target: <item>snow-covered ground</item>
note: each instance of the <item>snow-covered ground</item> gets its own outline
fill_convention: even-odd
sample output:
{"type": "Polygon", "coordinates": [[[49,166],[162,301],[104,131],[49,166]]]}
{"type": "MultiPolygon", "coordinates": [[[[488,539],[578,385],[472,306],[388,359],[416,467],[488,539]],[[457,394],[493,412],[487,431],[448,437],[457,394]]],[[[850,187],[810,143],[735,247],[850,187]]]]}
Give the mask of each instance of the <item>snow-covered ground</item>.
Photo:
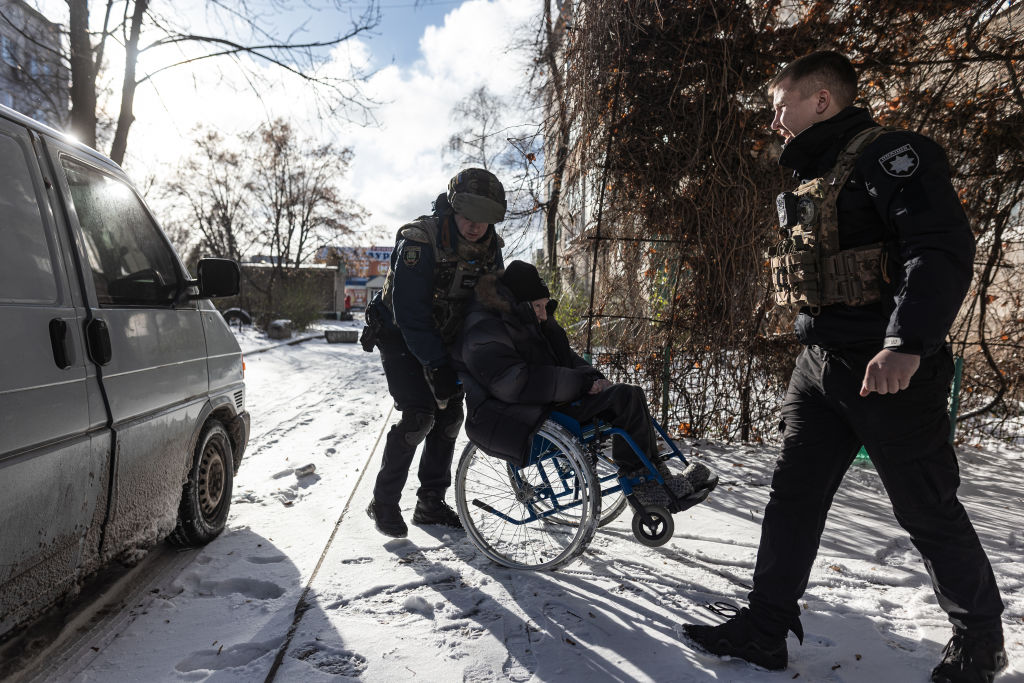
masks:
{"type": "MultiPolygon", "coordinates": [[[[277,660],[277,681],[326,681],[346,677],[372,681],[789,681],[925,682],[950,633],[918,555],[896,523],[875,472],[856,464],[838,494],[803,604],[804,645],[790,637],[790,670],[771,674],[744,664],[694,653],[679,640],[682,623],[720,620],[703,605],[722,600],[742,603],[748,590],[776,449],[685,443],[685,450],[721,474],[722,484],[707,502],[676,516],[676,536],[662,548],[646,548],[631,537],[629,514],[601,529],[580,561],[555,573],[517,572],[490,563],[460,531],[411,526],[407,540],[379,536],[365,512],[383,446],[382,433],[394,419],[377,353],[365,354],[357,344],[330,344],[318,339],[246,355],[247,401],[253,428],[249,447],[237,477],[229,528],[129,614],[116,639],[98,644],[73,681],[263,681],[277,660]],[[294,471],[311,463],[316,472],[301,477],[294,471]],[[278,654],[297,616],[289,644],[278,654]]],[[[1007,608],[1004,616],[1010,667],[999,681],[1024,681],[1024,498],[1021,449],[961,447],[962,496],[992,561],[1007,608]]],[[[250,332],[239,334],[245,351],[271,343],[250,332]]],[[[415,466],[402,505],[410,517],[416,484],[415,466]]],[[[359,327],[353,322],[325,325],[359,327]]]]}

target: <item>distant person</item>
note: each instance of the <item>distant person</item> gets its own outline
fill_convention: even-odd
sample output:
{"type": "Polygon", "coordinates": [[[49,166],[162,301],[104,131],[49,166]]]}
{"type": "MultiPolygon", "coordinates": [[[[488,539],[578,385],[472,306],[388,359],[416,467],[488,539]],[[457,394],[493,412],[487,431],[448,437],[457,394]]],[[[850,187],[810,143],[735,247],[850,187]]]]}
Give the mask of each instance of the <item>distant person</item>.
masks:
{"type": "Polygon", "coordinates": [[[432,215],[422,216],[399,229],[384,287],[367,305],[365,326],[361,339],[364,350],[379,348],[389,390],[402,417],[388,432],[382,463],[367,512],[383,535],[403,538],[409,532],[398,505],[417,446],[425,441],[418,472],[420,483],[412,523],[462,528],[457,514],[444,500],[450,484],[454,445],[463,421],[463,394],[447,348],[461,329],[464,311],[480,277],[503,267],[501,239],[493,226],[505,218],[506,206],[505,190],[497,177],[484,169],[468,168],[451,179],[447,191],[435,198],[432,215]]]}
{"type": "MultiPolygon", "coordinates": [[[[683,474],[671,474],[659,458],[658,442],[643,390],[636,386],[612,383],[571,349],[566,333],[552,316],[558,303],[550,299],[550,292],[534,265],[514,260],[503,273],[481,277],[461,335],[453,351],[467,392],[470,416],[466,426],[468,436],[487,453],[518,464],[526,461],[534,434],[553,409],[584,423],[596,417],[626,431],[661,472],[674,496],[685,499],[698,488],[707,487],[711,474],[702,464],[692,463],[683,474]]],[[[637,477],[649,471],[623,438],[614,437],[611,454],[622,475],[637,477]]],[[[667,504],[668,497],[661,485],[651,479],[634,488],[640,504],[667,504]]]]}
{"type": "Polygon", "coordinates": [[[945,153],[934,141],[913,132],[880,128],[866,110],[852,105],[857,95],[857,74],[847,57],[834,52],[816,52],[789,63],[770,84],[775,113],[772,127],[786,140],[778,163],[794,170],[801,187],[778,198],[779,217],[790,236],[772,252],[772,278],[778,303],[802,305],[795,327],[805,348],[797,360],[782,407],[783,442],[764,516],[748,608],[719,626],[686,625],[686,637],[708,652],[740,658],[774,671],[787,668],[787,632],[793,630],[802,641],[798,601],[806,589],[833,496],[863,443],[889,496],[895,516],[922,555],[940,607],[947,613],[954,632],[930,678],[938,683],[991,681],[1007,664],[1001,623],[1002,603],[990,563],[957,494],[960,478],[946,407],[954,367],[946,337],[970,285],[975,248],[972,233],[951,180],[945,153]],[[818,247],[801,253],[801,243],[818,247]]]}

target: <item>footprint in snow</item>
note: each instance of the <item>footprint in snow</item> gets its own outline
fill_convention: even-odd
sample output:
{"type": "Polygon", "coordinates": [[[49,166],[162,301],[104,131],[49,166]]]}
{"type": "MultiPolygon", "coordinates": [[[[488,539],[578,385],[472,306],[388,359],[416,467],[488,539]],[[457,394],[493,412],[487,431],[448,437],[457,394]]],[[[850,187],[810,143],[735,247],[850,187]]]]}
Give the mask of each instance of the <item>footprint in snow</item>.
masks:
{"type": "Polygon", "coordinates": [[[272,600],[280,597],[285,593],[285,589],[275,583],[251,578],[234,578],[222,580],[216,580],[202,579],[195,575],[191,575],[184,580],[185,588],[197,595],[204,597],[218,596],[222,597],[238,593],[247,598],[262,600],[272,600]]]}
{"type": "Polygon", "coordinates": [[[274,650],[279,647],[281,639],[259,642],[240,643],[226,647],[222,644],[219,648],[205,649],[194,652],[178,663],[175,667],[177,671],[184,673],[200,670],[208,670],[217,671],[244,666],[274,650]]]}
{"type": "Polygon", "coordinates": [[[355,678],[360,676],[367,668],[367,659],[360,654],[345,650],[332,648],[321,643],[308,643],[297,646],[289,654],[294,658],[308,663],[324,673],[340,676],[355,678]]]}

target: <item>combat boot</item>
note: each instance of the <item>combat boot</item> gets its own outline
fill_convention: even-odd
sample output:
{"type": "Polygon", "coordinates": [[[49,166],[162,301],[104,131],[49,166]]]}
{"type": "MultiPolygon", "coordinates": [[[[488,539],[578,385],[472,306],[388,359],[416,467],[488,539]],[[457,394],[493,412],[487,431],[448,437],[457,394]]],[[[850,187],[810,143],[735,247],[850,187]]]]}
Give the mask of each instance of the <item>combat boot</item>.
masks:
{"type": "Polygon", "coordinates": [[[1008,664],[1001,630],[974,632],[954,627],[954,634],[943,650],[943,658],[939,665],[932,670],[931,681],[937,683],[990,683],[1008,664]]]}
{"type": "Polygon", "coordinates": [[[408,528],[402,517],[399,506],[395,504],[378,503],[372,500],[366,510],[369,517],[374,520],[376,529],[384,535],[399,538],[407,537],[408,528]]]}
{"type": "Polygon", "coordinates": [[[415,525],[440,525],[459,529],[463,528],[461,521],[457,513],[445,502],[443,494],[432,491],[419,493],[412,520],[415,525]]]}
{"type": "MultiPolygon", "coordinates": [[[[700,649],[715,655],[735,657],[771,671],[785,670],[788,663],[788,651],[785,636],[772,635],[761,630],[752,620],[748,608],[743,608],[738,614],[722,624],[715,626],[688,624],[683,626],[685,637],[700,649]]],[[[798,620],[792,628],[802,642],[802,629],[798,620]]]]}

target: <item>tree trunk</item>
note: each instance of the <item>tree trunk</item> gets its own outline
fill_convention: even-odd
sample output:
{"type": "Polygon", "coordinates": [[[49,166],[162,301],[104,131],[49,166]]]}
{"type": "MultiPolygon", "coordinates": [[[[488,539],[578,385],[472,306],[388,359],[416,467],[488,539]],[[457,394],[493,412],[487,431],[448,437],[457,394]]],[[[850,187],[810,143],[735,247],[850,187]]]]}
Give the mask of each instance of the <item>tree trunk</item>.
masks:
{"type": "Polygon", "coordinates": [[[130,28],[129,38],[125,48],[125,67],[122,88],[121,105],[114,137],[111,148],[110,156],[112,160],[119,164],[123,163],[126,148],[129,129],[135,119],[133,112],[134,97],[137,85],[136,72],[139,51],[138,46],[142,22],[149,5],[149,0],[136,0],[130,28]]]}
{"type": "Polygon", "coordinates": [[[97,122],[96,109],[96,78],[97,66],[95,62],[89,35],[89,19],[88,0],[68,0],[70,14],[69,21],[70,62],[71,70],[71,108],[70,117],[72,133],[83,143],[91,147],[95,147],[97,122]]]}
{"type": "Polygon", "coordinates": [[[569,142],[569,128],[566,113],[566,105],[564,97],[564,88],[557,58],[557,42],[554,32],[551,13],[551,0],[544,0],[544,14],[546,41],[544,58],[548,68],[553,90],[557,117],[557,139],[555,157],[555,167],[552,179],[551,191],[546,208],[546,225],[545,229],[547,260],[547,266],[553,272],[557,272],[557,223],[562,185],[568,156],[569,142]]]}

